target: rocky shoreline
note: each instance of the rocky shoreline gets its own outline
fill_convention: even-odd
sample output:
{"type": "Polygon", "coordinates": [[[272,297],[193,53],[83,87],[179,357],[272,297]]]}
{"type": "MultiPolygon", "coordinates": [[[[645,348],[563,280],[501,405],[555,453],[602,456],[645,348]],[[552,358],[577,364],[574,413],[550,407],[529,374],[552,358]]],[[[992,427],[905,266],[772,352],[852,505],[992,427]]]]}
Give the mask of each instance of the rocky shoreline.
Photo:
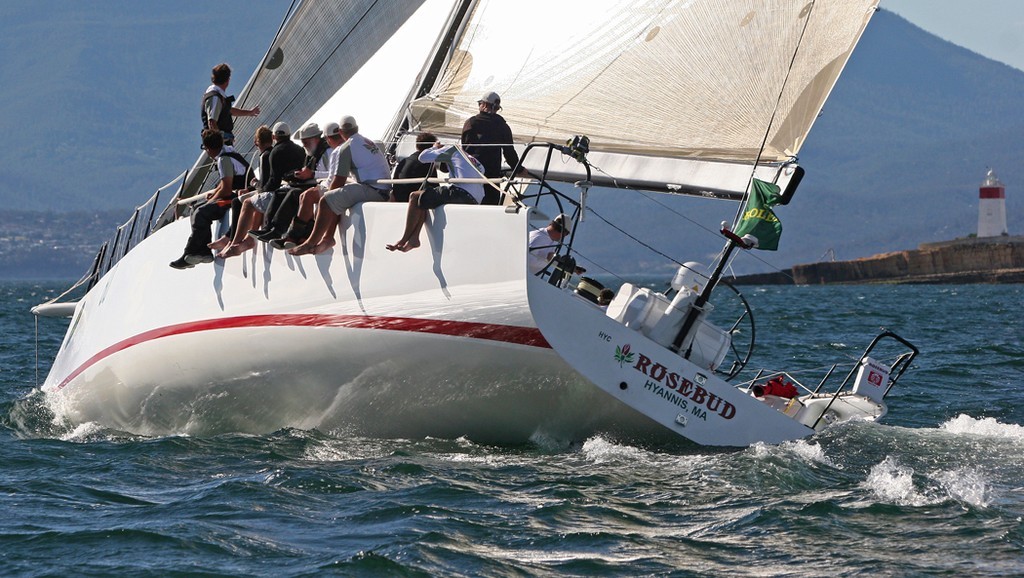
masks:
{"type": "Polygon", "coordinates": [[[740,276],[729,279],[731,283],[744,285],[767,284],[794,284],[798,285],[887,283],[892,284],[960,284],[983,283],[1024,283],[1024,236],[1004,236],[987,238],[972,238],[920,245],[918,249],[887,253],[849,261],[839,261],[797,265],[789,269],[773,273],[740,276]]]}

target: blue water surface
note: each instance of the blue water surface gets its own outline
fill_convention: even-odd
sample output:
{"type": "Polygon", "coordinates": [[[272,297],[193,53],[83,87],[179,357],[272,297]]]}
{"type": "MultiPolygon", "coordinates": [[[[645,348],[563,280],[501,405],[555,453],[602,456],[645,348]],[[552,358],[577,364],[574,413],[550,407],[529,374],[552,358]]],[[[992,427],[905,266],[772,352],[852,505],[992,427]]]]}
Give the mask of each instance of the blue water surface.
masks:
{"type": "MultiPolygon", "coordinates": [[[[367,439],[336,431],[283,430],[268,435],[144,438],[85,424],[73,428],[54,424],[37,390],[36,325],[27,309],[64,289],[60,284],[0,283],[0,576],[321,576],[526,576],[871,575],[1016,576],[1024,574],[1024,348],[1024,286],[742,287],[754,310],[759,344],[750,365],[790,371],[815,383],[832,363],[854,360],[881,326],[912,340],[923,352],[889,398],[890,413],[882,423],[841,423],[807,440],[728,451],[627,445],[601,435],[571,444],[542,439],[517,447],[490,447],[465,439],[367,439]]],[[[43,377],[66,327],[66,321],[40,320],[38,327],[39,379],[43,377]]]]}

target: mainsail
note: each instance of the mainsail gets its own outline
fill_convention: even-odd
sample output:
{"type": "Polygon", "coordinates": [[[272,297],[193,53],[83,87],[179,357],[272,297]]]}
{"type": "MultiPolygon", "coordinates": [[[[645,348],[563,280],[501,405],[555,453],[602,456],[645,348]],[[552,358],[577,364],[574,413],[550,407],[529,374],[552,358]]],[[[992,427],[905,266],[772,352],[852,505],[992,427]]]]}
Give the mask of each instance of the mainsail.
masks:
{"type": "MultiPolygon", "coordinates": [[[[437,81],[411,108],[418,128],[452,137],[459,136],[464,120],[477,112],[477,99],[488,90],[501,94],[505,116],[518,143],[537,141],[561,142],[573,134],[587,134],[593,152],[610,153],[605,168],[615,166],[615,178],[644,180],[642,173],[661,166],[653,180],[672,184],[680,168],[666,159],[709,159],[747,165],[787,161],[795,157],[877,4],[877,0],[645,0],[629,2],[610,0],[519,1],[479,0],[474,6],[437,81]]],[[[736,189],[746,189],[746,179],[739,179],[736,189]]]]}

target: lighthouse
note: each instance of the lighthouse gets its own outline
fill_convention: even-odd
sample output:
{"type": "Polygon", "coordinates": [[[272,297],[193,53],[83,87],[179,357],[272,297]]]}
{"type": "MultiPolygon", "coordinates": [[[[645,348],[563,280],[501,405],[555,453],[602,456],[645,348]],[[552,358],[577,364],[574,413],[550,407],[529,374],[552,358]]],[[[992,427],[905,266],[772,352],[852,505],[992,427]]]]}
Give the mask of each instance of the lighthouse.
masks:
{"type": "Polygon", "coordinates": [[[977,238],[1002,236],[1008,234],[1005,207],[1005,187],[995,175],[994,170],[990,168],[979,189],[979,213],[977,238]]]}

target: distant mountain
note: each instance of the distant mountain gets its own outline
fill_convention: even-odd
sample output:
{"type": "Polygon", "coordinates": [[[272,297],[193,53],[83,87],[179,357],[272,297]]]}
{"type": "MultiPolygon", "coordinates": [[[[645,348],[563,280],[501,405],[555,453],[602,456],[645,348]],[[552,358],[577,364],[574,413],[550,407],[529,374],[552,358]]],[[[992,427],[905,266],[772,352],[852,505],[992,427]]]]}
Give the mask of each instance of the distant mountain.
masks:
{"type": "MultiPolygon", "coordinates": [[[[5,179],[0,179],[0,207],[50,211],[124,209],[126,219],[131,208],[192,164],[198,153],[199,101],[212,65],[227,60],[235,71],[230,93],[238,93],[266,50],[287,7],[283,2],[240,0],[180,5],[118,0],[96,5],[72,0],[0,4],[0,44],[5,58],[0,70],[0,129],[13,138],[0,152],[5,179]]],[[[1020,115],[1024,73],[934,37],[888,11],[876,14],[815,126],[800,158],[808,173],[792,204],[776,210],[785,227],[779,252],[745,252],[734,264],[738,273],[765,271],[817,260],[831,248],[841,260],[913,247],[920,243],[966,236],[976,229],[977,187],[990,165],[1007,185],[1007,207],[1011,234],[1024,231],[1024,115],[1020,115]]],[[[590,206],[655,249],[675,259],[708,261],[723,245],[715,232],[695,228],[694,222],[713,229],[736,213],[734,204],[632,192],[593,191],[590,206]]],[[[579,250],[598,264],[620,271],[652,271],[664,267],[668,259],[640,248],[631,240],[593,216],[579,231],[579,250]]]]}

